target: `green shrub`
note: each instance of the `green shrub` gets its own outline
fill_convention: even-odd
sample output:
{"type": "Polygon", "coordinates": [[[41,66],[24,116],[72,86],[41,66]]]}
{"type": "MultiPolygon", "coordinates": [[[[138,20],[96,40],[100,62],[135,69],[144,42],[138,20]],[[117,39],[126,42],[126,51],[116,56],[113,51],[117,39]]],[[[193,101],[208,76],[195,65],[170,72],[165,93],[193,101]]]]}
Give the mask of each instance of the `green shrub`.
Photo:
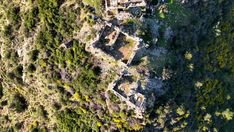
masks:
{"type": "Polygon", "coordinates": [[[18,57],[19,57],[17,52],[16,51],[12,51],[11,54],[11,62],[17,63],[16,62],[18,61],[18,57]]]}
{"type": "Polygon", "coordinates": [[[37,34],[36,39],[36,45],[39,50],[44,48],[47,42],[47,41],[45,37],[45,33],[42,31],[41,31],[37,34]]]}
{"type": "Polygon", "coordinates": [[[58,113],[56,117],[57,117],[59,125],[59,129],[62,131],[70,132],[71,131],[79,131],[77,130],[84,131],[92,131],[93,127],[92,128],[91,124],[95,123],[96,118],[91,116],[93,115],[91,113],[87,114],[89,113],[84,114],[86,113],[82,113],[86,111],[84,109],[80,110],[81,109],[73,110],[67,109],[63,111],[59,113],[58,113]]]}
{"type": "Polygon", "coordinates": [[[38,20],[38,15],[39,11],[37,7],[36,7],[34,8],[24,16],[24,24],[26,28],[26,30],[32,31],[33,29],[33,27],[34,29],[38,20]]]}
{"type": "Polygon", "coordinates": [[[4,55],[5,60],[6,59],[10,59],[11,57],[11,51],[9,50],[8,49],[4,55]]]}
{"type": "Polygon", "coordinates": [[[4,58],[9,59],[9,62],[12,64],[17,64],[18,60],[18,56],[19,57],[17,52],[14,50],[7,50],[4,56],[4,58]]]}
{"type": "Polygon", "coordinates": [[[30,60],[34,62],[35,61],[38,59],[39,54],[39,50],[32,50],[34,51],[30,52],[29,56],[30,54],[30,60]]]}
{"type": "Polygon", "coordinates": [[[9,9],[7,11],[7,17],[10,21],[12,24],[13,25],[18,25],[21,19],[20,18],[20,7],[9,7],[9,9]]]}
{"type": "Polygon", "coordinates": [[[21,77],[23,74],[23,66],[22,65],[18,65],[15,70],[14,72],[17,77],[21,77]]]}
{"type": "Polygon", "coordinates": [[[12,80],[16,77],[14,73],[13,72],[9,72],[7,75],[7,79],[8,78],[12,80]]]}
{"type": "Polygon", "coordinates": [[[58,103],[54,103],[52,107],[54,110],[58,111],[61,107],[62,106],[58,103]]]}
{"type": "Polygon", "coordinates": [[[23,122],[17,122],[15,125],[16,130],[20,130],[23,126],[23,122]]]}
{"type": "Polygon", "coordinates": [[[52,73],[52,79],[56,80],[60,80],[61,78],[61,74],[59,72],[55,71],[53,72],[52,73]]]}
{"type": "Polygon", "coordinates": [[[31,73],[35,72],[36,70],[36,69],[35,65],[31,63],[28,67],[28,71],[31,73]]]}
{"type": "Polygon", "coordinates": [[[4,25],[3,33],[3,37],[9,41],[13,38],[12,35],[13,32],[12,25],[6,25],[5,27],[4,25]]]}
{"type": "Polygon", "coordinates": [[[12,96],[14,97],[11,99],[10,108],[11,108],[15,111],[19,113],[22,112],[23,112],[27,109],[28,105],[27,101],[26,100],[23,96],[18,93],[12,96]]]}
{"type": "Polygon", "coordinates": [[[48,114],[44,107],[45,106],[40,105],[37,110],[38,117],[39,116],[45,118],[47,118],[48,114]]]}

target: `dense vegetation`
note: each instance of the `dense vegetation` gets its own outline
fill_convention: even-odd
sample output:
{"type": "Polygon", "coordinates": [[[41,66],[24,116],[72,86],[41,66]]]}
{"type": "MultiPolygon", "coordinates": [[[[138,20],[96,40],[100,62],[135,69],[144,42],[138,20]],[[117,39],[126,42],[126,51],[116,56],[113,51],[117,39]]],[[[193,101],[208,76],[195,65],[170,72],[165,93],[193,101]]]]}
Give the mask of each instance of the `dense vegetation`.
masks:
{"type": "MultiPolygon", "coordinates": [[[[129,130],[138,130],[143,127],[138,123],[138,120],[133,117],[134,113],[126,111],[126,108],[118,108],[116,112],[110,113],[107,109],[105,98],[105,89],[112,78],[104,80],[100,84],[100,74],[101,68],[95,65],[96,58],[85,50],[85,44],[74,38],[75,33],[78,33],[83,23],[87,23],[91,25],[94,23],[92,16],[94,12],[92,7],[85,5],[80,1],[75,2],[67,7],[61,7],[64,1],[50,0],[38,0],[36,1],[27,1],[31,7],[25,12],[21,11],[22,7],[10,4],[6,13],[10,23],[5,26],[2,33],[4,38],[4,56],[1,64],[2,68],[1,78],[5,87],[9,87],[13,82],[12,90],[5,88],[1,85],[0,90],[0,97],[5,96],[1,101],[2,108],[8,107],[12,110],[23,114],[23,116],[9,114],[2,118],[0,129],[6,131],[23,129],[27,131],[45,131],[51,129],[65,131],[76,131],[80,130],[91,131],[96,131],[109,129],[110,127],[129,130]],[[25,42],[18,36],[17,29],[24,32],[23,37],[28,38],[32,38],[35,40],[26,46],[32,47],[22,57],[18,51],[17,46],[22,46],[25,42]],[[45,100],[33,99],[38,98],[37,94],[42,97],[45,96],[45,100]],[[47,97],[52,98],[52,103],[47,104],[47,97]],[[35,83],[34,79],[40,80],[43,85],[35,83]],[[4,125],[8,121],[12,122],[12,125],[4,125]],[[85,14],[83,19],[80,18],[81,12],[85,14]],[[25,65],[23,57],[27,57],[27,62],[25,65]],[[24,78],[29,78],[30,82],[26,83],[24,78]],[[11,41],[17,44],[17,45],[10,45],[11,41]],[[31,117],[24,120],[25,115],[31,117]],[[45,92],[37,93],[41,90],[45,92]],[[28,124],[27,120],[31,120],[28,124]]],[[[117,99],[112,95],[112,106],[117,99]]],[[[2,3],[6,5],[6,1],[2,3]]]]}
{"type": "MultiPolygon", "coordinates": [[[[189,118],[185,120],[187,125],[186,130],[192,130],[197,129],[205,131],[213,131],[220,130],[229,131],[234,128],[230,125],[234,122],[232,121],[233,113],[233,90],[234,86],[233,84],[234,76],[233,72],[234,64],[234,51],[233,42],[234,38],[233,31],[233,11],[234,7],[232,1],[215,2],[214,1],[205,3],[200,2],[189,8],[194,14],[194,19],[191,19],[189,24],[183,25],[185,24],[174,25],[174,34],[167,47],[172,54],[177,59],[168,65],[174,72],[173,76],[168,82],[170,89],[167,95],[162,96],[162,101],[171,100],[178,106],[182,105],[186,111],[190,112],[189,118]]],[[[168,128],[174,130],[181,129],[181,125],[172,125],[168,124],[168,128]]],[[[158,105],[162,103],[159,99],[158,105]]]]}

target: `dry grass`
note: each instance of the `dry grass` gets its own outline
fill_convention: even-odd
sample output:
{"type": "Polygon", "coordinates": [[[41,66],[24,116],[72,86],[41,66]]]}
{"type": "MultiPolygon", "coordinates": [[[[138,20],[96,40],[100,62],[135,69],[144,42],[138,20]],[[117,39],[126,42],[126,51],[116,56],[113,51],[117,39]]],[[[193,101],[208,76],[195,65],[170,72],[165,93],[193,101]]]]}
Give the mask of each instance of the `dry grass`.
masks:
{"type": "Polygon", "coordinates": [[[129,38],[127,38],[124,43],[126,44],[118,50],[121,52],[122,52],[124,57],[122,58],[125,60],[129,60],[129,58],[130,58],[135,46],[135,41],[129,38]]]}

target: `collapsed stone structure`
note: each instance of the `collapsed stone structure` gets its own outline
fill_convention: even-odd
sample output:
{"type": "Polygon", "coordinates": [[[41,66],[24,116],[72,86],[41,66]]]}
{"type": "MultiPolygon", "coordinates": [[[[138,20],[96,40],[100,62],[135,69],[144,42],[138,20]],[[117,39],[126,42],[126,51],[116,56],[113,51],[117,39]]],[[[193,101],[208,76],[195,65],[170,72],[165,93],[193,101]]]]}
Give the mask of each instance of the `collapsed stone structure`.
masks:
{"type": "Polygon", "coordinates": [[[117,78],[110,83],[108,89],[113,92],[116,96],[118,96],[120,100],[125,102],[128,106],[130,109],[134,109],[137,118],[141,118],[143,117],[142,115],[144,112],[146,108],[146,98],[141,87],[141,84],[139,80],[138,79],[134,79],[133,75],[127,71],[129,69],[124,69],[117,78]]]}
{"type": "Polygon", "coordinates": [[[125,18],[129,18],[131,17],[131,13],[130,15],[126,10],[129,10],[127,9],[138,7],[143,9],[144,10],[147,4],[145,0],[105,0],[105,9],[107,17],[114,17],[120,20],[127,19],[125,18]]]}
{"type": "MultiPolygon", "coordinates": [[[[122,69],[118,74],[116,79],[111,82],[108,87],[108,90],[110,90],[123,101],[129,106],[129,108],[135,109],[136,116],[140,118],[142,117],[142,113],[146,110],[146,98],[143,91],[142,92],[141,81],[138,79],[134,78],[132,74],[129,70],[131,63],[136,55],[136,54],[141,48],[142,42],[139,37],[129,35],[129,34],[124,32],[121,28],[116,26],[111,23],[105,21],[101,29],[91,45],[88,48],[95,56],[100,57],[106,61],[113,62],[117,62],[118,67],[122,69]]],[[[146,7],[146,0],[105,0],[105,8],[107,17],[111,16],[120,20],[126,19],[124,17],[132,18],[128,16],[129,14],[128,9],[133,7],[137,7],[143,9],[146,7]]],[[[107,18],[103,19],[107,21],[107,18]]]]}
{"type": "Polygon", "coordinates": [[[140,41],[141,40],[137,37],[134,37],[130,36],[126,33],[122,32],[120,28],[116,27],[109,23],[106,23],[103,27],[103,28],[100,32],[99,38],[98,38],[96,42],[93,43],[93,47],[100,49],[103,52],[112,58],[113,58],[113,60],[119,61],[128,65],[131,63],[139,47],[140,41]]]}
{"type": "Polygon", "coordinates": [[[126,9],[130,7],[144,7],[142,8],[146,7],[147,4],[145,0],[105,0],[105,5],[106,11],[113,10],[118,10],[116,11],[121,10],[122,10],[126,9]]]}
{"type": "Polygon", "coordinates": [[[140,107],[144,108],[145,107],[144,102],[145,104],[145,97],[142,92],[141,87],[139,80],[134,80],[132,75],[129,73],[123,73],[121,77],[120,75],[120,78],[114,82],[114,86],[113,90],[117,92],[122,96],[126,98],[129,102],[133,103],[135,106],[140,108],[140,107]]]}
{"type": "Polygon", "coordinates": [[[129,71],[128,73],[128,69],[131,65],[131,63],[140,47],[141,43],[141,39],[137,37],[131,36],[124,32],[118,27],[112,25],[112,24],[105,22],[102,29],[100,30],[99,34],[93,43],[90,48],[92,49],[93,54],[100,57],[105,58],[106,61],[109,60],[117,62],[119,67],[123,68],[122,69],[118,74],[118,78],[114,79],[109,85],[108,90],[110,90],[123,101],[125,101],[127,105],[131,108],[136,110],[137,117],[142,117],[142,113],[144,112],[145,108],[145,99],[146,101],[144,94],[140,92],[139,87],[140,87],[139,82],[138,80],[130,80],[128,79],[133,77],[129,71]]]}

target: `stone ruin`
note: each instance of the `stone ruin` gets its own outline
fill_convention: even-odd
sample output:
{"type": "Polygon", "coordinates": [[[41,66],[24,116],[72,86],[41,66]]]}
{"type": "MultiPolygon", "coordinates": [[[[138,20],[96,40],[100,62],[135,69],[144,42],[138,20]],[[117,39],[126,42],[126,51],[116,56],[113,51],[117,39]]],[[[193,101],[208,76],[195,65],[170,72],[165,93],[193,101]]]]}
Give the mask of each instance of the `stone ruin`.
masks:
{"type": "Polygon", "coordinates": [[[132,61],[135,55],[138,48],[139,43],[139,38],[135,38],[123,32],[117,27],[113,26],[110,24],[105,24],[104,28],[103,29],[100,33],[99,38],[93,45],[94,48],[100,49],[101,52],[105,52],[103,53],[106,54],[110,56],[116,61],[120,61],[127,65],[129,65],[132,61]]]}
{"type": "Polygon", "coordinates": [[[118,79],[114,80],[110,85],[109,83],[109,89],[117,96],[128,105],[129,108],[135,109],[136,116],[139,118],[143,117],[142,116],[142,113],[145,111],[146,107],[146,100],[145,96],[141,87],[141,84],[139,80],[133,77],[133,75],[128,72],[126,70],[122,72],[118,79]]]}
{"type": "Polygon", "coordinates": [[[118,74],[118,78],[111,83],[110,82],[108,90],[109,89],[110,90],[123,101],[131,108],[135,109],[138,118],[139,117],[143,117],[140,115],[144,112],[145,108],[145,102],[146,100],[144,95],[141,91],[141,86],[138,80],[134,80],[132,76],[128,71],[128,67],[129,67],[137,52],[140,47],[141,42],[139,38],[137,37],[130,36],[119,28],[114,26],[111,24],[106,22],[99,34],[99,35],[96,40],[92,45],[92,48],[95,54],[96,55],[101,54],[98,56],[105,56],[107,61],[107,58],[112,58],[112,60],[118,62],[119,67],[122,67],[122,71],[118,74]]]}
{"type": "Polygon", "coordinates": [[[143,9],[145,8],[147,4],[145,0],[105,0],[105,9],[107,17],[114,17],[120,20],[123,20],[131,17],[131,14],[125,11],[131,8],[138,7],[143,9]]]}
{"type": "Polygon", "coordinates": [[[106,10],[126,9],[130,7],[146,7],[147,4],[145,0],[105,0],[105,4],[106,10]]]}
{"type": "Polygon", "coordinates": [[[102,58],[106,61],[113,61],[117,62],[117,65],[122,69],[117,73],[117,78],[112,81],[108,86],[108,90],[111,90],[114,94],[120,98],[120,100],[126,102],[129,108],[135,109],[136,117],[141,118],[146,108],[147,102],[146,93],[142,87],[145,87],[140,83],[143,83],[139,79],[132,76],[136,73],[131,73],[129,70],[131,63],[141,47],[142,42],[139,37],[131,36],[127,33],[126,33],[120,28],[106,21],[113,20],[112,18],[116,18],[119,20],[123,20],[128,19],[133,17],[128,11],[132,8],[146,9],[147,4],[145,0],[105,0],[105,9],[106,17],[104,18],[104,22],[101,29],[92,43],[89,48],[91,52],[96,56],[102,58]]]}

